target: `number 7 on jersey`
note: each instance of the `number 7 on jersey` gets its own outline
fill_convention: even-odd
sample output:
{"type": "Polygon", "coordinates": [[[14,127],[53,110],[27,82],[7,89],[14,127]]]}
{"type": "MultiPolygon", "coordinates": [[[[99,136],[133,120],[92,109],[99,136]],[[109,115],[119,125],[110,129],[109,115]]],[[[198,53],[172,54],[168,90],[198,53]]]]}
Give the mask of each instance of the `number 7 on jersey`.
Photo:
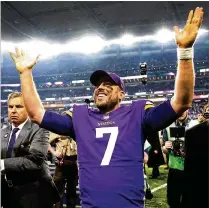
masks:
{"type": "Polygon", "coordinates": [[[101,166],[109,165],[113,152],[118,136],[118,127],[104,127],[100,128],[96,128],[96,138],[102,138],[103,136],[103,134],[110,133],[110,137],[108,143],[104,156],[101,163],[101,166]]]}

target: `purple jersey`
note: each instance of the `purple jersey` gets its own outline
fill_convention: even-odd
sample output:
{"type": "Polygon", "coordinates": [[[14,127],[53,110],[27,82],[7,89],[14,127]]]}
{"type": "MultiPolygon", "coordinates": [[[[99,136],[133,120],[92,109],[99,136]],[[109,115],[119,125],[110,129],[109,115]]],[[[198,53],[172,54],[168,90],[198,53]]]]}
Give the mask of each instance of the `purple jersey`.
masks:
{"type": "Polygon", "coordinates": [[[73,116],[64,115],[60,115],[50,111],[46,111],[40,126],[41,127],[58,134],[65,135],[71,135],[74,133],[76,137],[78,151],[79,171],[80,191],[81,203],[84,208],[142,208],[144,203],[144,188],[143,165],[143,160],[144,132],[157,131],[166,127],[176,120],[178,116],[172,108],[169,100],[155,107],[148,101],[134,101],[131,105],[123,106],[107,114],[101,114],[98,110],[90,109],[86,106],[74,106],[73,111],[73,116]]]}
{"type": "Polygon", "coordinates": [[[136,208],[143,207],[144,201],[143,155],[144,139],[142,133],[142,122],[144,114],[144,109],[146,101],[139,101],[127,106],[122,106],[114,111],[106,114],[102,114],[96,110],[90,109],[86,106],[74,106],[73,111],[73,125],[75,133],[78,150],[78,154],[80,183],[80,192],[83,207],[110,208],[136,208]]]}

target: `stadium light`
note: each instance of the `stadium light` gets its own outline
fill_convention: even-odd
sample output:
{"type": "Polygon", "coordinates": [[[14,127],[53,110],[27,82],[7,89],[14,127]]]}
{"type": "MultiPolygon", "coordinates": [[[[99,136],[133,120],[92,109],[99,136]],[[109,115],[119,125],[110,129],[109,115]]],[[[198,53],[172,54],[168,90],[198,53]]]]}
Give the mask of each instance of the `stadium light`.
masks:
{"type": "Polygon", "coordinates": [[[129,46],[133,44],[133,43],[137,41],[136,37],[132,36],[134,35],[128,34],[123,35],[121,38],[117,39],[113,39],[108,41],[106,41],[106,46],[108,46],[108,47],[115,44],[118,45],[129,46]]]}
{"type": "Polygon", "coordinates": [[[68,48],[70,52],[75,52],[79,53],[80,52],[85,54],[89,54],[96,53],[103,49],[105,45],[105,41],[101,38],[96,36],[89,36],[81,38],[79,41],[73,41],[68,43],[69,48],[68,48]]]}
{"type": "Polygon", "coordinates": [[[46,85],[51,86],[53,84],[51,82],[47,82],[46,85]]]}
{"type": "Polygon", "coordinates": [[[56,82],[53,84],[58,85],[62,85],[64,83],[62,82],[56,82]]]}
{"type": "Polygon", "coordinates": [[[135,41],[135,40],[134,36],[129,34],[126,34],[120,38],[120,44],[125,46],[129,46],[133,44],[135,41]]]}
{"type": "Polygon", "coordinates": [[[200,36],[201,36],[209,32],[209,30],[204,29],[200,29],[198,33],[197,38],[200,36]]]}
{"type": "MultiPolygon", "coordinates": [[[[126,34],[120,38],[107,41],[98,36],[88,36],[62,44],[51,43],[44,40],[36,40],[18,43],[1,41],[1,48],[3,52],[7,52],[14,51],[15,46],[16,47],[24,49],[26,52],[28,51],[31,57],[36,56],[40,53],[41,57],[39,58],[44,59],[49,58],[53,56],[56,56],[63,53],[74,53],[93,54],[97,53],[105,47],[109,47],[114,44],[126,46],[127,47],[133,44],[133,43],[145,41],[155,40],[161,43],[165,43],[174,40],[174,32],[164,28],[156,33],[155,35],[151,35],[141,36],[136,37],[130,34],[126,34]]],[[[200,29],[198,36],[205,34],[209,32],[209,30],[205,29],[200,29]]]]}
{"type": "Polygon", "coordinates": [[[209,30],[204,29],[200,29],[199,31],[199,35],[201,35],[209,32],[209,30]]]}
{"type": "Polygon", "coordinates": [[[53,44],[49,42],[38,40],[32,40],[34,41],[29,41],[17,43],[1,41],[1,45],[3,52],[14,52],[14,49],[15,47],[23,49],[26,53],[27,51],[28,56],[32,58],[36,57],[37,55],[41,55],[40,59],[45,59],[59,54],[63,51],[62,50],[63,45],[57,44],[53,44]]]}
{"type": "Polygon", "coordinates": [[[174,37],[174,32],[172,32],[166,29],[162,29],[160,30],[155,34],[155,38],[158,42],[163,43],[169,42],[169,41],[173,40],[175,36],[174,37]]]}
{"type": "Polygon", "coordinates": [[[3,41],[1,43],[1,48],[2,52],[4,52],[13,51],[14,49],[15,43],[11,42],[7,42],[3,41]]]}
{"type": "Polygon", "coordinates": [[[0,84],[1,87],[5,86],[8,87],[19,87],[21,85],[19,84],[0,84]]]}

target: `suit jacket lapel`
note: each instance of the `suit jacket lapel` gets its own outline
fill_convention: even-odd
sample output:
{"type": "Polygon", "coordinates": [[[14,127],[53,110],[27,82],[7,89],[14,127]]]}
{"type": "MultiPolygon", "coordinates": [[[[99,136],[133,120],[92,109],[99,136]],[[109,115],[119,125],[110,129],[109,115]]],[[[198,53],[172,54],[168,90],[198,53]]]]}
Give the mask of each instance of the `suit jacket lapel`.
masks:
{"type": "Polygon", "coordinates": [[[1,134],[2,132],[1,137],[1,158],[4,159],[7,157],[7,153],[9,140],[12,128],[11,125],[7,127],[3,130],[2,130],[1,134]]]}
{"type": "Polygon", "coordinates": [[[20,132],[17,138],[16,139],[16,143],[15,141],[14,147],[12,153],[12,157],[15,156],[14,149],[19,147],[21,143],[28,135],[31,128],[31,124],[32,124],[30,120],[28,120],[23,127],[20,132]]]}

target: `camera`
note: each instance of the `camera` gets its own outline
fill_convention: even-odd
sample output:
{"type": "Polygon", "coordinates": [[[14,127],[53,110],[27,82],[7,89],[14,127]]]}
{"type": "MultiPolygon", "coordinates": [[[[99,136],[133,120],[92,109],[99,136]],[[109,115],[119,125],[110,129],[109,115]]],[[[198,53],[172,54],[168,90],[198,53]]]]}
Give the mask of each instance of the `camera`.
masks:
{"type": "Polygon", "coordinates": [[[140,63],[139,65],[140,69],[140,74],[142,75],[146,75],[147,73],[147,64],[145,61],[144,63],[140,63]]]}
{"type": "Polygon", "coordinates": [[[184,140],[178,139],[180,138],[184,138],[185,136],[185,127],[181,127],[180,126],[176,127],[170,127],[170,136],[175,138],[172,143],[173,147],[173,149],[169,151],[172,151],[174,155],[174,156],[179,157],[184,157],[185,153],[184,152],[184,140]]]}
{"type": "Polygon", "coordinates": [[[147,63],[145,62],[143,63],[139,63],[140,73],[141,75],[145,75],[145,76],[141,78],[142,85],[143,83],[144,85],[147,84],[147,63]]]}
{"type": "Polygon", "coordinates": [[[172,149],[174,156],[179,157],[183,157],[184,155],[184,141],[181,140],[177,138],[177,139],[174,140],[172,144],[173,144],[173,151],[172,149]]]}
{"type": "Polygon", "coordinates": [[[205,112],[203,115],[203,116],[205,119],[209,119],[209,112],[205,112]]]}

